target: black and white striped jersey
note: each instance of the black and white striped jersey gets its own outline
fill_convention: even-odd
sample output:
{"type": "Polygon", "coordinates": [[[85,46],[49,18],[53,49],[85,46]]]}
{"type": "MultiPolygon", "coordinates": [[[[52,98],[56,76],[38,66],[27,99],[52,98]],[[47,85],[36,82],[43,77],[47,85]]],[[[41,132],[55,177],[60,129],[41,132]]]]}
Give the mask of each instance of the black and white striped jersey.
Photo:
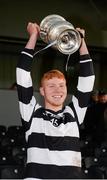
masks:
{"type": "Polygon", "coordinates": [[[67,105],[61,110],[57,112],[47,109],[38,104],[33,94],[33,88],[32,84],[31,71],[33,59],[33,55],[34,51],[25,48],[21,53],[21,57],[18,63],[16,72],[17,82],[17,86],[20,112],[23,126],[25,130],[26,139],[27,143],[27,153],[26,174],[26,178],[43,179],[69,179],[77,176],[73,176],[73,170],[81,167],[81,155],[79,143],[79,127],[78,125],[82,123],[85,115],[91,92],[93,88],[95,76],[94,77],[93,64],[90,58],[89,54],[84,55],[80,56],[80,69],[77,88],[76,95],[72,97],[72,102],[68,105],[67,105]]]}

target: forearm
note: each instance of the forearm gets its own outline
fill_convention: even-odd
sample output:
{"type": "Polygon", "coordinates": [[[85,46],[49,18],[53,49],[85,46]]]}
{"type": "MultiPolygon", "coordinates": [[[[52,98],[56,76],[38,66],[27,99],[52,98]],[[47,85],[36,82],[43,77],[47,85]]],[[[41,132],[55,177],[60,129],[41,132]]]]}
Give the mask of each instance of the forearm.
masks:
{"type": "Polygon", "coordinates": [[[83,37],[81,40],[81,45],[79,51],[80,55],[90,54],[89,53],[89,52],[85,41],[83,37]]]}
{"type": "Polygon", "coordinates": [[[21,52],[21,56],[18,62],[16,70],[16,75],[17,87],[19,102],[21,116],[23,120],[28,122],[30,120],[36,101],[35,97],[33,95],[33,88],[31,74],[32,63],[33,61],[34,50],[39,33],[39,26],[35,23],[28,22],[27,30],[29,34],[29,39],[26,45],[24,50],[21,52]]]}
{"type": "Polygon", "coordinates": [[[29,49],[33,49],[34,50],[36,44],[39,34],[40,30],[39,25],[35,23],[29,22],[27,26],[27,31],[29,35],[29,39],[25,47],[25,48],[29,49]]]}
{"type": "Polygon", "coordinates": [[[37,35],[36,34],[32,34],[29,39],[25,47],[25,48],[29,49],[33,49],[34,51],[35,47],[37,40],[37,35]]]}
{"type": "Polygon", "coordinates": [[[79,71],[79,76],[78,80],[77,89],[75,96],[73,96],[73,101],[75,109],[76,110],[79,122],[80,123],[82,123],[85,115],[86,111],[90,98],[91,92],[93,89],[95,77],[94,72],[93,63],[91,57],[90,57],[88,49],[84,37],[85,39],[85,33],[84,29],[77,28],[77,29],[82,35],[83,36],[81,40],[81,45],[79,49],[80,58],[79,71]]]}

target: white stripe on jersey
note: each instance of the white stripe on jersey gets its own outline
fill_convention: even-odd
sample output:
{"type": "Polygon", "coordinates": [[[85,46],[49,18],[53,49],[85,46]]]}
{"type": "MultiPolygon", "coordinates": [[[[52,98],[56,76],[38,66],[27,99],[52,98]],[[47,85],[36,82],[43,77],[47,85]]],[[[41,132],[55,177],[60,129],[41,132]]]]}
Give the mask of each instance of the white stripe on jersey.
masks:
{"type": "Polygon", "coordinates": [[[73,117],[74,118],[75,118],[73,110],[68,106],[66,104],[65,108],[66,109],[62,112],[65,113],[63,112],[71,114],[73,117]]]}
{"type": "Polygon", "coordinates": [[[87,108],[88,107],[81,108],[80,106],[79,108],[78,100],[74,95],[72,99],[72,100],[76,111],[79,123],[80,124],[83,122],[84,118],[87,108]]]}
{"type": "Polygon", "coordinates": [[[77,89],[82,92],[91,92],[92,91],[95,77],[93,74],[93,76],[85,77],[79,77],[78,80],[78,84],[77,89]],[[87,82],[88,82],[88,83],[87,84],[87,82]]]}
{"type": "Polygon", "coordinates": [[[43,133],[48,136],[59,137],[67,136],[70,137],[79,137],[78,127],[77,122],[69,122],[65,124],[61,123],[58,127],[53,126],[53,125],[50,121],[46,121],[41,118],[34,118],[32,121],[32,123],[30,128],[31,129],[27,131],[26,134],[26,138],[28,138],[28,136],[32,133],[43,133]]]}
{"type": "Polygon", "coordinates": [[[24,54],[32,58],[33,58],[33,55],[30,54],[24,51],[22,51],[21,54],[24,54]]]}
{"type": "Polygon", "coordinates": [[[34,107],[36,103],[35,97],[33,95],[32,98],[29,104],[25,104],[19,101],[20,112],[23,119],[23,120],[28,122],[30,120],[32,113],[34,109],[34,107]]]}
{"type": "Polygon", "coordinates": [[[17,84],[23,87],[28,88],[32,86],[32,81],[31,77],[30,72],[28,72],[22,69],[18,68],[17,69],[16,73],[17,77],[17,84]],[[27,80],[27,81],[26,82],[26,80],[27,80]]]}
{"type": "Polygon", "coordinates": [[[92,61],[92,59],[87,59],[89,60],[81,60],[80,63],[84,63],[92,61]]]}
{"type": "Polygon", "coordinates": [[[41,180],[43,179],[35,178],[24,178],[24,180],[41,180]]]}
{"type": "Polygon", "coordinates": [[[49,149],[35,148],[34,146],[33,148],[29,148],[27,154],[28,160],[27,158],[27,163],[32,163],[47,164],[51,165],[66,166],[74,166],[81,167],[81,154],[80,152],[70,151],[69,150],[63,151],[49,151],[49,149]]]}

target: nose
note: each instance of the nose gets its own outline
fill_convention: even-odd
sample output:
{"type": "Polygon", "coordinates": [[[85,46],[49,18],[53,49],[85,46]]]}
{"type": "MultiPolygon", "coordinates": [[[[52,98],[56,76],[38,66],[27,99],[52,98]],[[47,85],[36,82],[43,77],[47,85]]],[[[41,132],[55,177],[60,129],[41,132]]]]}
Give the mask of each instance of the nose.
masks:
{"type": "Polygon", "coordinates": [[[59,91],[61,90],[61,87],[57,85],[54,87],[54,90],[58,92],[59,91]]]}

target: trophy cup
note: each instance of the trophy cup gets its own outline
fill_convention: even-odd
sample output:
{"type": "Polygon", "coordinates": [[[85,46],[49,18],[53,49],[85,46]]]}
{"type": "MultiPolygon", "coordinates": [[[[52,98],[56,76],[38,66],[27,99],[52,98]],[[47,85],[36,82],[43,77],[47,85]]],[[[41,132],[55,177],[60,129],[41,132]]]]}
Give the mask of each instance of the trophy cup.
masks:
{"type": "Polygon", "coordinates": [[[48,44],[52,44],[52,47],[57,49],[58,50],[62,53],[65,54],[69,54],[69,55],[74,53],[75,52],[79,49],[81,43],[81,39],[80,34],[74,27],[71,23],[67,21],[61,16],[54,14],[53,15],[49,15],[42,20],[40,24],[40,37],[44,42],[48,44]]]}

